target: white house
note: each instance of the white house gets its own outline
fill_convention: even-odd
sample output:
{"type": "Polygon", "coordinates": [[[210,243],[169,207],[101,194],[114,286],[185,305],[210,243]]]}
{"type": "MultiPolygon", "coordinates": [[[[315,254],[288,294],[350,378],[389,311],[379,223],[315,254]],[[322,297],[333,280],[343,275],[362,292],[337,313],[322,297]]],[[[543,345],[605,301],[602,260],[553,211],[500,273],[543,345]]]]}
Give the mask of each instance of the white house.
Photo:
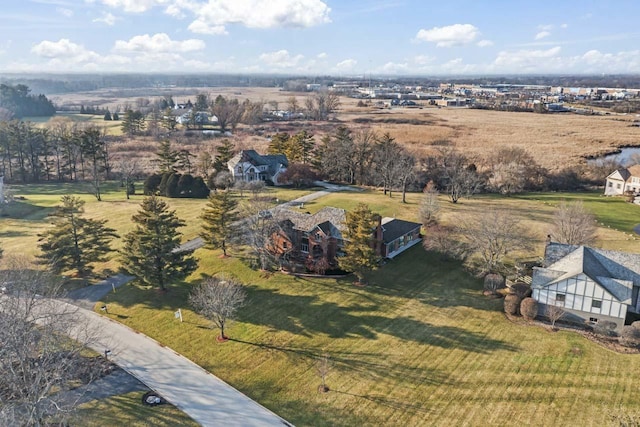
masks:
{"type": "Polygon", "coordinates": [[[554,243],[550,243],[546,246],[544,267],[534,267],[532,281],[532,296],[539,304],[539,314],[544,314],[547,306],[552,305],[562,307],[570,320],[595,324],[603,320],[615,322],[619,331],[625,323],[627,311],[636,313],[640,312],[640,304],[638,300],[638,292],[640,288],[640,254],[632,254],[587,247],[554,243]]]}
{"type": "Polygon", "coordinates": [[[285,172],[288,165],[288,161],[285,155],[281,154],[271,155],[260,155],[254,150],[243,150],[228,161],[227,166],[235,181],[243,181],[247,182],[254,181],[270,181],[275,185],[280,185],[279,178],[282,173],[285,172]]]}
{"type": "Polygon", "coordinates": [[[638,164],[627,168],[617,170],[607,176],[606,181],[604,194],[609,196],[618,195],[622,195],[629,190],[635,194],[640,194],[640,164],[638,164]]]}

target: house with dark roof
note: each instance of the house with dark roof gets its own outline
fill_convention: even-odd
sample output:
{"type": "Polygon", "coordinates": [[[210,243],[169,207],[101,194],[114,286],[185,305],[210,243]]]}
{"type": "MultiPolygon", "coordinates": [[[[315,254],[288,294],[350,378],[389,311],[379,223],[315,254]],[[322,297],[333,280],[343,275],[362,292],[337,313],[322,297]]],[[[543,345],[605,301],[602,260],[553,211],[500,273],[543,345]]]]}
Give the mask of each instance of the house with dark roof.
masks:
{"type": "MultiPolygon", "coordinates": [[[[275,252],[288,260],[304,264],[309,267],[316,265],[321,259],[326,268],[337,268],[337,258],[343,255],[344,236],[346,214],[345,210],[332,207],[325,207],[314,214],[298,212],[288,209],[277,209],[273,215],[280,225],[272,240],[275,252]]],[[[421,241],[420,236],[420,230],[421,224],[393,218],[381,218],[379,225],[372,230],[373,243],[379,256],[386,258],[393,258],[421,241]]]]}
{"type": "Polygon", "coordinates": [[[284,154],[268,155],[260,155],[254,150],[242,150],[228,161],[227,166],[235,181],[243,181],[247,182],[256,181],[263,181],[272,183],[279,186],[279,176],[284,172],[288,166],[288,160],[284,154]]]}
{"type": "Polygon", "coordinates": [[[288,209],[277,209],[273,214],[279,225],[278,231],[272,237],[273,249],[285,260],[305,265],[311,269],[321,261],[324,269],[337,268],[336,258],[342,255],[344,224],[346,216],[345,210],[332,207],[325,207],[314,214],[299,212],[288,209]]]}
{"type": "Polygon", "coordinates": [[[393,218],[386,217],[381,220],[382,234],[380,256],[387,258],[393,258],[407,249],[413,246],[421,241],[420,230],[422,224],[393,218]]]}
{"type": "Polygon", "coordinates": [[[628,192],[630,192],[636,195],[640,194],[640,164],[639,164],[626,168],[617,170],[608,175],[606,179],[604,194],[609,196],[616,195],[622,195],[628,192]]]}
{"type": "Polygon", "coordinates": [[[581,246],[549,243],[545,250],[544,266],[534,267],[532,279],[532,296],[539,304],[539,313],[543,315],[548,305],[559,306],[566,312],[569,320],[594,324],[605,320],[615,322],[619,331],[624,324],[628,312],[640,313],[639,291],[640,287],[640,255],[581,246]]]}

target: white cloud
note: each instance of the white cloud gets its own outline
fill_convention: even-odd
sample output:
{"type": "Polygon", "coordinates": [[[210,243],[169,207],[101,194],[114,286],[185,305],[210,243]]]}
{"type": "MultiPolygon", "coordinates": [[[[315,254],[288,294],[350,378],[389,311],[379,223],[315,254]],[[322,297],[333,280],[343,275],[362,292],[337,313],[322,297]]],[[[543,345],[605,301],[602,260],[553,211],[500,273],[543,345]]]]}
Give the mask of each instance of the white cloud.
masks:
{"type": "Polygon", "coordinates": [[[124,10],[125,12],[136,13],[140,13],[145,12],[153,8],[153,7],[163,5],[168,3],[168,0],[101,0],[102,3],[110,7],[124,10]]]}
{"type": "Polygon", "coordinates": [[[550,31],[555,27],[551,24],[540,24],[542,25],[538,25],[538,29],[541,31],[550,31]]]}
{"type": "Polygon", "coordinates": [[[480,47],[487,47],[492,46],[494,45],[493,41],[484,39],[486,40],[481,40],[477,42],[477,46],[480,47]]]}
{"type": "Polygon", "coordinates": [[[416,64],[421,65],[425,65],[432,64],[435,62],[436,58],[431,56],[425,55],[418,55],[413,59],[416,64]]]}
{"type": "Polygon", "coordinates": [[[548,31],[541,31],[536,34],[534,38],[536,40],[540,40],[547,37],[551,35],[552,34],[548,31]]]}
{"type": "Polygon", "coordinates": [[[58,13],[68,18],[72,17],[74,14],[73,10],[66,8],[61,7],[57,7],[56,10],[58,13]]]}
{"type": "Polygon", "coordinates": [[[165,33],[158,33],[152,36],[146,34],[132,37],[129,41],[116,40],[113,50],[120,52],[134,52],[157,53],[182,52],[190,52],[202,50],[206,47],[204,41],[197,39],[190,39],[182,41],[174,41],[165,33]]]}
{"type": "Polygon", "coordinates": [[[223,35],[228,33],[223,25],[211,25],[199,19],[198,19],[189,24],[188,28],[191,32],[199,34],[218,35],[223,35]]]}
{"type": "Polygon", "coordinates": [[[68,59],[77,58],[86,58],[96,56],[98,55],[96,53],[88,50],[82,46],[72,42],[68,39],[61,39],[57,42],[45,40],[32,47],[31,52],[39,56],[47,58],[64,58],[68,59]]]}
{"type": "Polygon", "coordinates": [[[316,57],[316,58],[321,59],[326,59],[328,56],[329,55],[325,52],[321,52],[323,53],[319,53],[316,57]]]}
{"type": "Polygon", "coordinates": [[[384,74],[399,74],[406,73],[411,69],[407,63],[400,63],[388,62],[378,69],[377,72],[384,74]]]}
{"type": "Polygon", "coordinates": [[[531,50],[503,51],[499,52],[493,64],[495,71],[514,72],[531,72],[533,71],[546,72],[550,70],[556,71],[557,65],[559,58],[558,56],[562,48],[557,46],[546,50],[531,50]]]}
{"type": "Polygon", "coordinates": [[[285,27],[290,28],[306,28],[330,22],[329,14],[331,10],[323,0],[273,0],[269,1],[255,0],[209,0],[208,3],[196,7],[188,6],[195,15],[196,19],[189,28],[193,31],[205,28],[213,28],[222,27],[222,30],[217,29],[217,34],[224,30],[224,26],[230,24],[240,24],[247,27],[264,29],[285,27]]]}
{"type": "Polygon", "coordinates": [[[101,22],[109,26],[113,26],[115,23],[117,18],[112,14],[108,12],[104,13],[101,17],[93,19],[92,22],[101,22]]]}
{"type": "Polygon", "coordinates": [[[564,29],[568,28],[568,24],[564,23],[560,25],[560,28],[564,29]]]}
{"type": "Polygon", "coordinates": [[[417,32],[416,41],[435,42],[437,47],[449,47],[471,43],[481,34],[478,29],[478,28],[470,24],[456,24],[448,26],[440,27],[435,27],[429,30],[421,29],[417,32]]]}
{"type": "Polygon", "coordinates": [[[290,68],[298,66],[300,62],[305,56],[298,54],[300,55],[293,56],[286,50],[279,50],[279,51],[264,53],[260,55],[259,59],[266,64],[274,68],[290,68]]]}
{"type": "Polygon", "coordinates": [[[335,69],[339,71],[350,71],[357,65],[357,61],[353,59],[347,59],[340,62],[335,65],[335,69]]]}

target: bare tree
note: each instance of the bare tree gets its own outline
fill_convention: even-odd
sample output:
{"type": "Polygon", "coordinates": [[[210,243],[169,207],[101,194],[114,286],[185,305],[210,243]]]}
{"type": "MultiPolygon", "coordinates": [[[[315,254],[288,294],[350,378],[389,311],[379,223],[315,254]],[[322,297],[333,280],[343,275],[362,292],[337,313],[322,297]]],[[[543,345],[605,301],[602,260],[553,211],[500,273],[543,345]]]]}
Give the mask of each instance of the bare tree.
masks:
{"type": "Polygon", "coordinates": [[[125,188],[126,198],[130,200],[130,195],[135,194],[135,187],[134,180],[140,175],[141,171],[137,159],[123,157],[118,163],[118,169],[121,174],[122,178],[122,183],[125,188]]]}
{"type": "Polygon", "coordinates": [[[316,371],[317,375],[321,378],[321,384],[318,388],[318,392],[325,393],[330,390],[326,383],[326,378],[330,371],[331,367],[329,354],[325,352],[318,359],[316,363],[316,371]]]}
{"type": "Polygon", "coordinates": [[[225,327],[230,319],[234,318],[237,311],[244,303],[246,298],[246,293],[242,284],[238,281],[233,279],[222,277],[209,277],[202,283],[193,290],[189,297],[189,302],[196,312],[202,315],[209,320],[220,329],[220,333],[219,340],[226,340],[225,327]]]}
{"type": "Polygon", "coordinates": [[[504,210],[491,209],[478,214],[474,213],[470,216],[464,217],[459,220],[459,227],[460,235],[466,240],[471,251],[479,255],[481,261],[480,270],[487,273],[500,271],[503,266],[503,258],[513,251],[528,249],[530,245],[530,238],[525,228],[521,226],[518,219],[511,212],[504,210]]]}
{"type": "Polygon", "coordinates": [[[429,227],[423,238],[423,242],[422,243],[425,250],[438,252],[443,260],[450,259],[462,261],[466,259],[469,249],[466,244],[457,236],[454,229],[437,224],[429,227]]]}
{"type": "Polygon", "coordinates": [[[65,425],[72,416],[80,403],[77,398],[71,398],[64,392],[78,386],[78,381],[84,384],[91,382],[101,374],[106,365],[100,358],[87,356],[89,346],[96,341],[92,335],[95,330],[82,323],[76,315],[76,309],[51,298],[61,295],[60,281],[23,258],[12,258],[7,261],[7,269],[1,272],[5,285],[4,294],[0,293],[0,425],[37,426],[55,424],[65,425]]]}
{"type": "Polygon", "coordinates": [[[240,228],[242,232],[239,237],[240,243],[247,245],[253,253],[257,262],[259,268],[263,270],[268,270],[273,266],[277,264],[277,252],[273,244],[273,237],[280,229],[277,219],[273,215],[271,211],[272,206],[268,201],[258,198],[254,198],[244,205],[241,212],[241,217],[244,217],[240,228]]]}
{"type": "Polygon", "coordinates": [[[482,188],[483,180],[477,172],[474,164],[470,163],[468,158],[451,147],[447,147],[441,150],[441,167],[446,189],[452,203],[457,203],[460,198],[469,197],[477,192],[482,188]]]}
{"type": "Polygon", "coordinates": [[[437,224],[440,210],[440,203],[438,199],[439,194],[433,182],[429,182],[425,187],[423,191],[423,197],[420,203],[418,216],[420,220],[425,228],[430,227],[437,224]]]}
{"type": "Polygon", "coordinates": [[[562,201],[556,210],[551,231],[551,235],[554,240],[560,243],[575,245],[588,245],[595,241],[597,229],[595,224],[595,217],[586,209],[581,201],[577,201],[570,203],[562,201]]]}
{"type": "Polygon", "coordinates": [[[554,305],[546,305],[545,311],[545,315],[549,320],[551,322],[551,326],[555,328],[556,322],[565,316],[566,312],[562,307],[554,305]]]}

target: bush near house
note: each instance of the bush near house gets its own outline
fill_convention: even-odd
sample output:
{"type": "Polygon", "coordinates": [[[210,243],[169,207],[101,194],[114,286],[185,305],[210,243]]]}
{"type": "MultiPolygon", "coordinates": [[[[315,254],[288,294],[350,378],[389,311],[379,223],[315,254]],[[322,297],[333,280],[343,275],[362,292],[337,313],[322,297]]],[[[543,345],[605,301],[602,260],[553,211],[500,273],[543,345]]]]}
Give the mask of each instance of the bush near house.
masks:
{"type": "Polygon", "coordinates": [[[528,297],[523,299],[520,305],[520,313],[525,319],[529,321],[533,321],[537,315],[538,311],[538,304],[536,300],[530,297],[528,297]]]}
{"type": "Polygon", "coordinates": [[[508,294],[504,300],[504,310],[506,314],[513,315],[517,315],[521,300],[519,296],[515,294],[508,294]]]}

